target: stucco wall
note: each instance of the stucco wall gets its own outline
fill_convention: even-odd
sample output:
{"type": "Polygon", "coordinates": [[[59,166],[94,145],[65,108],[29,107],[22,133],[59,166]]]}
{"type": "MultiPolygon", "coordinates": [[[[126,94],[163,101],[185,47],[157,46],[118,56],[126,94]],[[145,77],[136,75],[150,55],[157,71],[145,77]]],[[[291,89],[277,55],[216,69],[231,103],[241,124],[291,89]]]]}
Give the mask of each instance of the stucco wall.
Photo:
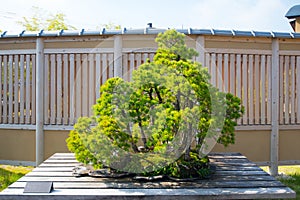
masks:
{"type": "MultiPolygon", "coordinates": [[[[256,131],[248,131],[240,130],[236,132],[236,143],[227,147],[226,148],[218,144],[213,149],[214,152],[239,152],[246,156],[251,160],[255,162],[264,162],[269,161],[270,153],[270,131],[266,130],[256,131]]],[[[35,131],[23,130],[14,130],[0,129],[0,160],[35,161],[35,131]]],[[[299,130],[285,130],[280,132],[279,149],[279,157],[280,161],[293,160],[300,160],[300,147],[299,149],[300,137],[299,130]]],[[[45,131],[45,159],[57,152],[69,152],[67,148],[65,140],[68,137],[69,131],[45,131]]]]}

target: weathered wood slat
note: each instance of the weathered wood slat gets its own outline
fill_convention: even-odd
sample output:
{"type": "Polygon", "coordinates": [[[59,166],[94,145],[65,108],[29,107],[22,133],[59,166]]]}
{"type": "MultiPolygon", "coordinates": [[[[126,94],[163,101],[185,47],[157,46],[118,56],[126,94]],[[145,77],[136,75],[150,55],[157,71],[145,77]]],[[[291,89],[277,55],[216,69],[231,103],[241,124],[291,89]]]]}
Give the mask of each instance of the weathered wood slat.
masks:
{"type": "MultiPolygon", "coordinates": [[[[249,181],[245,182],[237,181],[216,181],[212,182],[207,180],[201,180],[203,181],[191,182],[169,182],[165,181],[155,182],[149,182],[145,183],[141,182],[128,182],[130,181],[124,182],[54,182],[54,189],[89,189],[120,188],[137,188],[135,189],[142,188],[158,188],[156,189],[163,188],[237,188],[235,187],[242,188],[246,188],[269,187],[285,187],[281,182],[267,181],[249,181]]],[[[16,182],[8,187],[11,189],[24,188],[27,182],[16,182]]]]}
{"type": "Polygon", "coordinates": [[[9,87],[9,88],[8,92],[9,90],[8,102],[9,100],[8,105],[8,123],[11,124],[13,123],[13,56],[11,55],[10,54],[8,63],[9,79],[8,83],[9,87]]]}
{"type": "MultiPolygon", "coordinates": [[[[23,176],[22,178],[17,181],[23,182],[36,181],[45,181],[64,182],[99,182],[100,180],[99,178],[87,177],[83,176],[78,178],[74,177],[42,177],[36,176],[38,177],[32,176],[23,176]]],[[[216,174],[212,176],[211,180],[214,181],[275,181],[274,177],[267,175],[248,176],[228,175],[216,175],[216,174]]],[[[124,182],[124,180],[113,180],[113,182],[124,182]]],[[[101,179],[101,181],[109,182],[110,179],[101,179]]]]}
{"type": "Polygon", "coordinates": [[[247,64],[248,58],[247,60],[247,55],[243,55],[242,58],[242,73],[243,71],[242,78],[242,82],[243,90],[242,88],[243,93],[242,96],[243,106],[245,107],[245,111],[243,117],[242,124],[248,124],[248,86],[248,68],[247,64]]]}
{"type": "Polygon", "coordinates": [[[16,55],[14,57],[14,65],[13,63],[14,69],[14,92],[13,96],[14,106],[14,116],[13,123],[18,124],[19,122],[19,57],[20,56],[16,55]]]}
{"type": "MultiPolygon", "coordinates": [[[[49,102],[50,97],[49,92],[49,75],[45,76],[44,77],[44,122],[45,124],[49,124],[50,123],[49,112],[50,105],[49,102]]],[[[50,74],[49,69],[49,55],[47,54],[45,55],[44,56],[44,73],[46,74],[50,74]]]]}
{"type": "Polygon", "coordinates": [[[7,56],[3,56],[3,103],[2,101],[3,109],[3,120],[2,118],[3,123],[7,123],[7,118],[8,120],[7,115],[7,88],[8,78],[7,80],[8,74],[8,69],[7,56]]]}
{"type": "Polygon", "coordinates": [[[265,91],[266,93],[266,88],[265,79],[266,81],[265,72],[265,55],[262,55],[261,58],[260,72],[261,86],[260,90],[261,98],[261,108],[260,106],[261,113],[261,117],[260,115],[261,120],[260,123],[262,124],[266,124],[266,98],[265,91]]]}
{"type": "Polygon", "coordinates": [[[272,58],[269,54],[267,57],[267,76],[269,81],[268,82],[268,95],[267,112],[267,124],[271,124],[271,99],[272,81],[269,80],[272,80],[271,69],[272,58]]]}
{"type": "Polygon", "coordinates": [[[57,153],[51,157],[31,172],[23,177],[13,184],[7,189],[0,193],[0,200],[5,199],[13,199],[17,196],[20,199],[32,199],[36,196],[22,193],[27,182],[44,181],[52,181],[55,189],[49,194],[39,194],[39,199],[46,199],[49,197],[57,199],[98,199],[102,197],[106,199],[115,199],[116,197],[125,198],[140,197],[152,199],[154,197],[183,199],[187,197],[193,199],[205,198],[210,199],[239,199],[278,198],[294,198],[295,194],[293,191],[262,170],[260,168],[240,154],[234,153],[225,153],[223,158],[221,153],[213,153],[209,155],[212,165],[216,165],[216,170],[210,179],[196,180],[189,182],[176,182],[167,180],[163,180],[151,182],[144,182],[134,181],[130,178],[114,179],[107,178],[79,177],[72,176],[72,171],[73,167],[79,164],[74,158],[74,154],[61,154],[57,153]]]}
{"type": "MultiPolygon", "coordinates": [[[[151,199],[155,198],[157,199],[160,197],[164,199],[174,197],[183,199],[188,197],[190,200],[202,198],[211,199],[245,199],[254,198],[252,199],[261,198],[294,198],[295,195],[291,189],[287,188],[283,189],[282,187],[266,188],[265,187],[252,189],[250,188],[221,188],[223,189],[216,188],[208,189],[204,188],[192,189],[188,190],[184,189],[121,189],[103,189],[99,191],[99,189],[60,189],[54,190],[49,196],[43,195],[43,199],[52,199],[54,198],[60,200],[60,199],[64,200],[68,198],[76,197],[78,199],[84,199],[84,197],[91,199],[123,199],[130,196],[130,199],[140,199],[141,197],[144,199],[151,199]]],[[[23,195],[23,189],[14,189],[10,190],[7,190],[3,192],[7,200],[15,198],[14,194],[15,195],[23,195]]],[[[41,194],[38,195],[26,194],[23,199],[41,199],[41,194]]],[[[0,196],[0,199],[4,199],[4,196],[0,196]]]]}
{"type": "MultiPolygon", "coordinates": [[[[19,108],[20,116],[20,124],[24,124],[25,120],[24,118],[25,114],[24,112],[25,102],[25,79],[24,66],[25,68],[24,57],[25,59],[24,55],[20,55],[20,110],[19,108]]],[[[1,89],[0,87],[0,91],[2,91],[1,89]]],[[[2,74],[1,71],[0,73],[2,74]]],[[[0,82],[2,83],[1,80],[0,82]]],[[[1,64],[1,60],[0,62],[1,64]]],[[[0,115],[1,116],[1,113],[0,115]]],[[[1,121],[1,118],[0,119],[1,121]]]]}

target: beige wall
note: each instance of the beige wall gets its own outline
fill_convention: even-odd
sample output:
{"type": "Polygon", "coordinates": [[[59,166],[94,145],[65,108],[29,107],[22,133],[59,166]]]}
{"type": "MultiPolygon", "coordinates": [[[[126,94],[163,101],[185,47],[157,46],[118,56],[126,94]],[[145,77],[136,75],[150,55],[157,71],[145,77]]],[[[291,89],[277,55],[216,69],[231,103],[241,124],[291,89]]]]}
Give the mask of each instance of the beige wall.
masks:
{"type": "MultiPolygon", "coordinates": [[[[35,131],[23,130],[16,130],[0,129],[0,160],[7,160],[28,161],[35,161],[35,131]]],[[[69,132],[67,131],[45,131],[45,159],[49,157],[53,154],[57,152],[69,152],[66,146],[66,142],[65,141],[68,136],[69,132]]]]}
{"type": "MultiPolygon", "coordinates": [[[[262,162],[269,161],[270,153],[270,131],[265,130],[245,131],[240,131],[236,131],[236,140],[235,144],[225,148],[221,145],[217,144],[212,151],[217,152],[239,152],[246,156],[251,160],[255,162],[262,162]]],[[[0,129],[0,160],[35,161],[35,131],[23,130],[12,130],[0,129]]],[[[280,132],[279,153],[279,157],[280,161],[293,160],[300,160],[300,137],[299,130],[286,130],[280,132]]],[[[67,148],[65,140],[68,137],[69,131],[45,131],[45,159],[57,152],[69,152],[67,148]]]]}

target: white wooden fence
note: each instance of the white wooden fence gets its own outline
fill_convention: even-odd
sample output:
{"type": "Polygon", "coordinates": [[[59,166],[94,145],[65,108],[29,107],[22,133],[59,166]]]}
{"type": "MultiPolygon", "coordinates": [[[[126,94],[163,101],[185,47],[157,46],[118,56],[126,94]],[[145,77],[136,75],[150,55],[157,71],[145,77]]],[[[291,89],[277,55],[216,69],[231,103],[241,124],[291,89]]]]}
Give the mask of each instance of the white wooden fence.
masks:
{"type": "MultiPolygon", "coordinates": [[[[11,49],[1,47],[5,42],[1,41],[0,46],[0,95],[1,99],[0,112],[0,128],[6,128],[35,129],[35,123],[38,127],[37,114],[43,113],[43,125],[52,130],[71,129],[79,116],[91,116],[92,112],[91,108],[99,96],[99,88],[107,79],[116,76],[120,76],[127,80],[131,80],[131,72],[148,59],[153,60],[156,48],[144,46],[126,48],[122,46],[122,36],[116,36],[113,40],[113,46],[101,48],[76,48],[72,47],[62,48],[44,47],[41,56],[37,56],[38,49],[15,49],[16,45],[11,49]],[[43,84],[43,91],[39,90],[43,95],[43,103],[39,101],[36,82],[41,75],[43,84]],[[43,68],[43,74],[37,74],[39,67],[43,68]],[[43,62],[42,66],[37,65],[43,62]]],[[[238,129],[248,130],[253,129],[271,130],[271,164],[278,164],[278,127],[292,127],[300,129],[300,49],[295,48],[298,43],[283,44],[284,48],[280,49],[280,43],[286,41],[275,38],[265,38],[264,44],[260,44],[262,39],[258,39],[251,44],[253,48],[236,47],[226,48],[224,44],[217,48],[214,43],[210,46],[205,44],[206,36],[199,35],[193,45],[200,54],[196,59],[209,69],[211,76],[211,82],[221,90],[230,92],[240,97],[245,108],[245,113],[242,118],[238,120],[238,129]],[[257,44],[258,48],[264,45],[271,48],[267,49],[255,49],[257,44]],[[288,44],[292,45],[293,50],[289,49],[288,44]]],[[[67,40],[76,43],[98,40],[94,38],[76,40],[71,38],[67,40]]],[[[252,38],[233,41],[234,44],[246,42],[252,38]]],[[[48,43],[59,41],[51,37],[46,39],[48,43]]],[[[11,40],[9,44],[15,44],[11,40]]],[[[43,130],[43,126],[38,130],[43,130]]],[[[225,41],[229,39],[220,39],[225,41]]]]}
{"type": "MultiPolygon", "coordinates": [[[[44,121],[45,125],[73,125],[78,117],[83,116],[90,116],[92,111],[91,108],[99,96],[99,88],[107,79],[114,76],[114,56],[113,52],[105,53],[45,53],[44,58],[44,68],[45,72],[44,81],[44,121]]],[[[205,66],[207,66],[211,75],[211,82],[222,90],[230,92],[240,97],[245,108],[245,113],[239,121],[239,125],[270,125],[272,120],[271,109],[271,64],[272,59],[271,54],[262,54],[246,52],[245,53],[211,52],[205,52],[205,66]]],[[[35,124],[36,120],[35,112],[36,104],[35,94],[36,88],[35,82],[36,72],[36,63],[35,54],[2,54],[0,56],[0,83],[1,98],[0,123],[3,124],[24,125],[35,124]]],[[[283,125],[293,125],[300,124],[300,55],[282,54],[279,58],[280,63],[279,114],[279,123],[283,125]]],[[[155,52],[139,52],[137,53],[123,53],[122,60],[122,75],[126,80],[130,80],[131,73],[130,72],[148,59],[152,60],[155,52]]]]}

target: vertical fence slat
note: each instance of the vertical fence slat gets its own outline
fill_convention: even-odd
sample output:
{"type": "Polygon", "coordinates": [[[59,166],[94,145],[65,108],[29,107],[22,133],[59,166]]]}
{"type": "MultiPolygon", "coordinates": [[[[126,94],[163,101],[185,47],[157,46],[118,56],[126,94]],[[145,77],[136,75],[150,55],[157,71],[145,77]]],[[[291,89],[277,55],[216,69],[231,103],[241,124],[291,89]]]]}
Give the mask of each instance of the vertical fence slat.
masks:
{"type": "Polygon", "coordinates": [[[243,104],[245,108],[245,112],[243,116],[243,124],[246,125],[248,124],[248,113],[249,109],[248,104],[248,71],[247,62],[248,60],[247,55],[243,55],[242,58],[242,69],[243,75],[242,73],[243,85],[243,104]]]}
{"type": "Polygon", "coordinates": [[[51,95],[50,104],[50,114],[51,112],[50,120],[50,124],[55,124],[56,122],[56,62],[56,58],[55,54],[52,54],[50,57],[51,77],[50,86],[51,95]]]}
{"type": "Polygon", "coordinates": [[[266,70],[268,74],[267,77],[268,75],[268,95],[267,112],[267,123],[270,124],[271,124],[271,117],[272,119],[271,112],[271,99],[272,95],[271,94],[272,87],[272,83],[271,79],[272,81],[271,66],[271,60],[272,58],[269,54],[267,57],[267,70],[266,70]]]}
{"type": "Polygon", "coordinates": [[[61,54],[58,54],[57,57],[57,69],[56,73],[57,79],[57,83],[56,88],[57,86],[56,93],[57,91],[56,100],[56,110],[57,108],[56,117],[56,124],[62,124],[62,59],[61,54]]]}
{"type": "Polygon", "coordinates": [[[104,84],[106,81],[108,77],[108,71],[107,58],[107,54],[102,54],[102,72],[101,74],[102,80],[101,84],[104,84]]]}
{"type": "Polygon", "coordinates": [[[49,124],[50,123],[49,114],[49,82],[49,75],[52,75],[49,72],[49,56],[48,54],[44,54],[44,122],[45,124],[49,124]]]}
{"type": "Polygon", "coordinates": [[[18,55],[14,55],[14,60],[13,64],[14,68],[14,86],[13,99],[14,107],[13,111],[14,117],[13,122],[14,124],[18,124],[19,122],[19,57],[18,55]]]}
{"type": "MultiPolygon", "coordinates": [[[[94,69],[95,71],[94,60],[94,54],[89,54],[88,57],[88,63],[89,75],[88,80],[89,84],[88,89],[89,92],[88,97],[89,97],[88,102],[88,116],[91,116],[92,114],[92,107],[95,103],[95,91],[96,93],[95,84],[95,74],[94,69]]],[[[122,58],[117,58],[120,59],[122,58]]]]}
{"type": "Polygon", "coordinates": [[[80,54],[76,54],[76,68],[75,85],[75,94],[76,92],[75,99],[75,115],[77,120],[81,115],[82,111],[81,108],[82,102],[81,97],[82,99],[82,92],[81,94],[82,88],[81,84],[82,80],[82,73],[81,60],[81,56],[80,54]]]}
{"type": "Polygon", "coordinates": [[[283,112],[284,108],[284,58],[285,57],[281,56],[279,58],[279,68],[280,72],[279,70],[280,75],[279,80],[280,80],[279,89],[279,106],[280,104],[279,109],[279,124],[283,124],[284,122],[284,115],[283,117],[284,111],[283,112]]]}
{"type": "Polygon", "coordinates": [[[289,57],[287,56],[285,56],[284,65],[284,72],[285,76],[284,85],[285,85],[284,89],[285,93],[284,98],[284,124],[288,124],[289,122],[289,57]]]}
{"type": "Polygon", "coordinates": [[[290,90],[291,94],[290,96],[291,104],[291,110],[290,108],[291,114],[291,122],[289,123],[294,124],[295,124],[295,95],[295,56],[291,56],[291,83],[290,87],[291,86],[290,90]]]}
{"type": "Polygon", "coordinates": [[[235,96],[236,94],[236,86],[235,84],[237,76],[236,78],[235,74],[237,69],[235,66],[235,56],[234,54],[230,54],[230,79],[229,77],[230,83],[230,93],[234,94],[235,96]]]}
{"type": "Polygon", "coordinates": [[[30,106],[31,102],[31,90],[30,92],[31,86],[31,82],[30,84],[31,77],[30,60],[30,55],[26,55],[26,105],[25,103],[26,109],[25,107],[26,111],[25,122],[26,124],[30,124],[30,120],[31,112],[30,114],[31,108],[30,106]]]}
{"type": "Polygon", "coordinates": [[[254,88],[253,79],[254,74],[253,71],[253,55],[249,55],[248,59],[248,68],[249,72],[248,77],[249,99],[248,103],[249,115],[249,124],[253,124],[254,122],[254,115],[253,110],[254,112],[254,96],[253,92],[254,88]]]}
{"type": "Polygon", "coordinates": [[[32,120],[31,123],[34,124],[36,123],[36,100],[35,96],[36,92],[36,80],[35,82],[36,76],[36,56],[34,55],[32,55],[32,62],[31,60],[32,64],[32,101],[31,116],[32,120]]]}
{"type": "Polygon", "coordinates": [[[69,103],[70,101],[69,108],[70,112],[69,110],[70,119],[69,121],[70,125],[73,125],[75,121],[75,105],[74,101],[75,95],[75,86],[74,88],[75,82],[75,65],[74,54],[70,54],[69,58],[70,64],[70,72],[69,81],[70,89],[69,103]]]}
{"type": "Polygon", "coordinates": [[[211,75],[211,84],[215,86],[216,87],[217,87],[217,83],[216,82],[217,78],[216,67],[216,55],[217,54],[213,53],[211,55],[211,66],[210,64],[211,71],[210,69],[211,75]]]}
{"type": "Polygon", "coordinates": [[[296,61],[296,75],[297,75],[296,80],[296,84],[297,92],[296,90],[297,94],[296,92],[297,96],[297,123],[300,123],[300,56],[297,56],[296,61]]]}
{"type": "Polygon", "coordinates": [[[110,53],[109,55],[108,53],[108,63],[109,63],[108,67],[109,73],[109,77],[107,78],[112,78],[114,75],[114,65],[113,67],[114,63],[114,55],[110,53]]]}
{"type": "Polygon", "coordinates": [[[69,82],[69,61],[68,54],[64,54],[63,57],[63,124],[67,125],[69,122],[69,82]]]}
{"type": "Polygon", "coordinates": [[[11,124],[13,123],[13,57],[11,54],[9,57],[8,69],[9,68],[9,97],[8,102],[9,100],[8,104],[9,108],[7,109],[9,110],[8,113],[8,123],[11,124]]]}
{"type": "Polygon", "coordinates": [[[266,82],[265,65],[266,61],[265,59],[265,55],[262,55],[261,57],[260,74],[260,85],[261,103],[260,107],[261,113],[261,124],[264,125],[266,124],[266,94],[265,96],[266,88],[266,82]]]}
{"type": "Polygon", "coordinates": [[[132,79],[132,73],[135,67],[134,64],[134,55],[132,52],[129,56],[130,64],[130,82],[132,79]]]}
{"type": "Polygon", "coordinates": [[[223,92],[223,86],[224,82],[223,77],[223,56],[220,52],[217,56],[217,78],[216,76],[217,80],[217,86],[221,92],[222,90],[223,92]]]}
{"type": "Polygon", "coordinates": [[[224,87],[223,89],[225,89],[225,92],[229,92],[230,81],[229,74],[229,66],[228,68],[229,59],[228,54],[224,54],[224,66],[223,64],[224,68],[223,66],[224,74],[224,79],[222,79],[222,80],[224,87]]]}
{"type": "Polygon", "coordinates": [[[255,69],[254,67],[255,73],[254,73],[255,95],[255,108],[254,113],[255,111],[254,117],[255,115],[254,122],[256,124],[260,124],[260,115],[261,117],[260,107],[261,103],[260,98],[260,70],[259,72],[260,57],[259,55],[255,55],[254,59],[254,63],[255,69]]]}
{"type": "MultiPolygon", "coordinates": [[[[241,65],[241,55],[239,54],[237,54],[236,59],[236,84],[235,82],[236,86],[235,85],[236,89],[236,93],[235,93],[240,99],[241,97],[241,101],[243,100],[242,95],[242,82],[241,65]]],[[[242,120],[240,117],[237,121],[237,122],[240,126],[242,122],[242,120]]]]}
{"type": "Polygon", "coordinates": [[[141,64],[141,53],[136,53],[135,56],[136,63],[135,68],[136,70],[141,64]]]}
{"type": "Polygon", "coordinates": [[[0,108],[0,123],[2,123],[3,122],[2,117],[3,117],[2,113],[3,105],[3,86],[2,88],[3,84],[3,68],[2,59],[2,55],[0,55],[0,92],[1,90],[0,94],[0,98],[2,102],[1,101],[0,108]]]}
{"type": "Polygon", "coordinates": [[[88,116],[89,105],[88,102],[88,69],[88,56],[87,54],[83,54],[82,59],[82,106],[82,115],[84,116],[88,116]]]}
{"type": "Polygon", "coordinates": [[[8,68],[7,63],[8,65],[7,61],[7,57],[6,54],[3,58],[3,117],[2,119],[3,123],[7,123],[7,94],[7,76],[8,78],[7,73],[8,73],[7,70],[8,68]]]}
{"type": "Polygon", "coordinates": [[[123,63],[122,72],[122,78],[127,81],[131,80],[130,79],[130,70],[128,68],[128,54],[123,54],[122,57],[122,65],[123,63]]]}
{"type": "Polygon", "coordinates": [[[24,124],[24,111],[25,111],[24,106],[25,100],[24,102],[25,97],[24,99],[25,82],[23,81],[25,81],[24,77],[25,79],[24,68],[24,55],[22,55],[24,54],[20,55],[20,123],[23,124],[24,124]]]}
{"type": "Polygon", "coordinates": [[[100,94],[101,78],[101,54],[96,54],[96,99],[100,98],[100,94]]]}

